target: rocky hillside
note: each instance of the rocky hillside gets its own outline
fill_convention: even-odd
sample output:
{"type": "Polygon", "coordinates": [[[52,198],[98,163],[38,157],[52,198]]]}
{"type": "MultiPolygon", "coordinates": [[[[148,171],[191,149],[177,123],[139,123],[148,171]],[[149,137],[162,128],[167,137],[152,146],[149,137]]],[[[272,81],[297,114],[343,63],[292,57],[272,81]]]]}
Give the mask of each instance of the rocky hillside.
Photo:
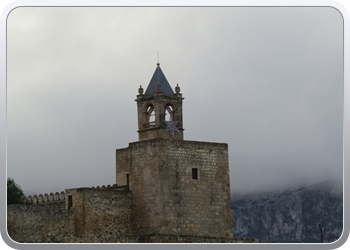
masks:
{"type": "Polygon", "coordinates": [[[319,227],[319,222],[323,228],[324,242],[331,242],[335,241],[341,236],[343,227],[343,198],[342,184],[334,181],[326,181],[311,186],[294,189],[289,189],[282,192],[274,192],[257,194],[237,195],[232,195],[232,211],[233,229],[234,237],[247,238],[257,238],[259,242],[272,243],[316,243],[320,242],[321,235],[319,227]]]}

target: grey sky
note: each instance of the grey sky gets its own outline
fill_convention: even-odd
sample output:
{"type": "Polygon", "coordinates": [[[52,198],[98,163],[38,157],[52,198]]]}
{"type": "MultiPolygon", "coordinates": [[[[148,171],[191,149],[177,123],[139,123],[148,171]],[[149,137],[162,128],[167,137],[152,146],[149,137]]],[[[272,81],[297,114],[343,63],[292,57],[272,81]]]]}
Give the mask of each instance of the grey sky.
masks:
{"type": "Polygon", "coordinates": [[[280,187],[295,184],[313,183],[342,175],[343,71],[343,19],[336,9],[324,7],[294,7],[184,8],[105,8],[31,7],[14,9],[8,17],[8,80],[7,84],[8,140],[8,175],[21,185],[27,194],[49,193],[75,187],[115,184],[115,149],[127,147],[129,142],[137,141],[137,116],[135,100],[139,84],[146,88],[156,67],[158,50],[160,52],[160,66],[174,89],[178,82],[184,97],[184,135],[186,140],[228,142],[232,191],[240,191],[280,187]]]}

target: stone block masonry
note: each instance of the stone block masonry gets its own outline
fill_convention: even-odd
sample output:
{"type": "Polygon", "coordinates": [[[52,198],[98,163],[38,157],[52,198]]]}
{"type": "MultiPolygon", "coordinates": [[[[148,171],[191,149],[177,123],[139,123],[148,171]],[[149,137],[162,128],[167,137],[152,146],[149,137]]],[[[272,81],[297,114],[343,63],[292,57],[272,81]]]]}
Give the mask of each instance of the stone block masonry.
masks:
{"type": "Polygon", "coordinates": [[[67,189],[65,193],[66,197],[62,206],[62,202],[58,203],[38,203],[34,205],[10,205],[7,207],[8,231],[9,235],[14,241],[30,243],[51,242],[118,242],[136,242],[132,235],[130,219],[131,203],[131,193],[124,187],[98,188],[87,188],[67,189]],[[61,204],[56,206],[53,204],[61,204]]]}
{"type": "Polygon", "coordinates": [[[15,241],[25,243],[174,243],[257,243],[255,239],[233,239],[231,222],[230,193],[228,159],[228,144],[189,141],[159,138],[129,144],[129,147],[116,150],[116,178],[117,184],[93,188],[81,188],[67,189],[59,194],[53,195],[40,195],[27,198],[33,201],[33,205],[9,205],[7,215],[9,236],[15,241]]]}
{"type": "Polygon", "coordinates": [[[228,158],[228,144],[189,141],[157,138],[150,140],[130,143],[128,148],[116,150],[116,180],[118,185],[124,185],[128,174],[129,185],[132,195],[133,208],[132,213],[133,232],[137,234],[150,235],[154,234],[169,235],[184,235],[190,236],[232,238],[232,232],[230,206],[230,192],[228,158]]]}
{"type": "Polygon", "coordinates": [[[66,240],[74,235],[73,212],[62,209],[55,209],[34,205],[7,205],[7,227],[9,236],[15,241],[22,243],[31,243],[54,242],[66,242],[66,240]]]}
{"type": "Polygon", "coordinates": [[[66,190],[67,197],[71,196],[71,204],[69,204],[69,198],[66,201],[66,206],[67,210],[73,210],[74,212],[75,235],[80,236],[88,235],[97,236],[107,235],[126,236],[132,234],[130,221],[131,203],[131,193],[128,191],[117,191],[114,189],[103,189],[81,188],[76,189],[70,189],[66,190]]]}

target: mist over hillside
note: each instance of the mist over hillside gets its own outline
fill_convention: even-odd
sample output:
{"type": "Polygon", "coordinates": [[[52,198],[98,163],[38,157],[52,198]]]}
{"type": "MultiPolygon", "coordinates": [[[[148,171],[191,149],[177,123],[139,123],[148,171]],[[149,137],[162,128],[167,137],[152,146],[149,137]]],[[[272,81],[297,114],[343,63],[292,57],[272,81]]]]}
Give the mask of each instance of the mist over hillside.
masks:
{"type": "Polygon", "coordinates": [[[323,238],[324,242],[334,242],[341,236],[343,228],[343,185],[341,181],[329,180],[312,185],[286,189],[278,191],[276,190],[257,193],[233,194],[231,207],[232,211],[232,220],[234,237],[249,238],[254,238],[259,239],[259,242],[272,243],[319,243],[321,240],[321,234],[319,224],[323,226],[323,238]]]}

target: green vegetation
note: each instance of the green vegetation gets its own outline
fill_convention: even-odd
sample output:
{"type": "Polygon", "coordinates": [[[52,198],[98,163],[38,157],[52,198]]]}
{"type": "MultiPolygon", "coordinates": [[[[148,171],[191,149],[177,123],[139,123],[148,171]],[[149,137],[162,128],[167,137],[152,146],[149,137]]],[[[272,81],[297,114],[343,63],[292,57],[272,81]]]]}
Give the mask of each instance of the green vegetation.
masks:
{"type": "Polygon", "coordinates": [[[14,204],[28,204],[28,203],[25,198],[23,190],[21,188],[12,178],[8,177],[7,180],[7,205],[14,204]]]}

